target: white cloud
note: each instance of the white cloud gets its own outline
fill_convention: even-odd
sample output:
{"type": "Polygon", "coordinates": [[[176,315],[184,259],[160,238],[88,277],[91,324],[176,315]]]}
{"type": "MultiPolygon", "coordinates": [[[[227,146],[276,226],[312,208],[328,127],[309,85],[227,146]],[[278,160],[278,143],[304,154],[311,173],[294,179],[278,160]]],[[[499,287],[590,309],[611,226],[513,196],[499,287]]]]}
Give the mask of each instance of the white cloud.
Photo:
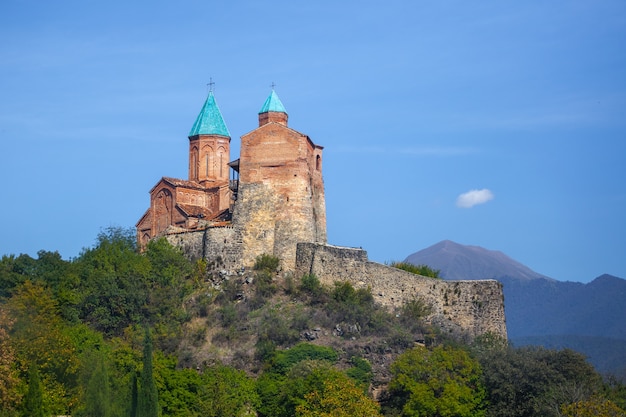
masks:
{"type": "Polygon", "coordinates": [[[493,199],[495,195],[488,189],[482,189],[480,190],[471,190],[458,196],[456,203],[457,206],[463,208],[470,208],[474,206],[479,204],[483,204],[493,199]]]}

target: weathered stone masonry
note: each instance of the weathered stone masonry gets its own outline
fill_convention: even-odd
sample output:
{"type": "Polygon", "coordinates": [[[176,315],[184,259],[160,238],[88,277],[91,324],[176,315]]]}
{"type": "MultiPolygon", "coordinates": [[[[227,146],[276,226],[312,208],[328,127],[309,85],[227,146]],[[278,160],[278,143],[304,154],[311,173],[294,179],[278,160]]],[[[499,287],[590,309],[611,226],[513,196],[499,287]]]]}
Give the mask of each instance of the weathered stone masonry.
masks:
{"type": "Polygon", "coordinates": [[[506,338],[506,331],[502,285],[495,280],[467,281],[447,281],[424,277],[368,260],[367,254],[365,250],[310,243],[299,243],[297,249],[296,274],[315,274],[322,283],[329,285],[336,281],[348,281],[358,288],[370,288],[378,302],[384,305],[395,307],[401,306],[404,302],[418,298],[431,307],[431,313],[426,320],[444,330],[459,336],[465,336],[471,339],[479,335],[490,332],[506,338]]]}

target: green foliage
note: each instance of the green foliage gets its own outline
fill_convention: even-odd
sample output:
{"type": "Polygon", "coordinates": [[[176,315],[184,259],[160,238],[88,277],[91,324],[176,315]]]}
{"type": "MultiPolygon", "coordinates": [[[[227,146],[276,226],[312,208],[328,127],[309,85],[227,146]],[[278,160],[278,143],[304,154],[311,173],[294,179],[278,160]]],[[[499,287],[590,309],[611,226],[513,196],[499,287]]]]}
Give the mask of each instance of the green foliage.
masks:
{"type": "Polygon", "coordinates": [[[23,416],[28,417],[44,417],[45,414],[43,402],[43,391],[39,372],[36,364],[31,364],[28,374],[28,390],[24,399],[24,403],[23,416]]]}
{"type": "Polygon", "coordinates": [[[428,304],[421,299],[417,297],[407,301],[402,305],[401,310],[401,316],[405,324],[414,323],[412,324],[418,323],[424,317],[429,315],[432,311],[432,306],[428,304]]]}
{"type": "Polygon", "coordinates": [[[251,303],[251,308],[255,309],[261,306],[266,302],[268,298],[275,294],[278,290],[277,286],[273,281],[273,277],[272,273],[267,270],[256,271],[254,282],[256,293],[256,297],[251,303]]]}
{"type": "Polygon", "coordinates": [[[286,375],[272,372],[263,374],[259,379],[257,385],[261,401],[257,414],[262,417],[321,416],[379,416],[378,406],[371,398],[367,397],[362,389],[356,387],[353,381],[340,371],[331,367],[328,361],[303,360],[294,364],[286,375]]]}
{"type": "Polygon", "coordinates": [[[79,362],[76,352],[76,347],[69,333],[69,329],[61,316],[59,307],[51,291],[40,283],[33,283],[27,281],[17,289],[6,305],[14,323],[10,334],[12,347],[16,353],[17,366],[24,370],[36,365],[41,379],[45,409],[52,413],[63,414],[76,399],[77,379],[79,367],[79,362]]]}
{"type": "Polygon", "coordinates": [[[501,417],[559,416],[560,405],[584,400],[601,389],[601,378],[581,354],[568,350],[557,351],[540,348],[504,348],[497,342],[493,349],[483,348],[476,351],[483,370],[483,380],[487,389],[489,405],[487,416],[501,417]]]}
{"type": "Polygon", "coordinates": [[[371,365],[366,359],[355,356],[353,356],[350,361],[352,367],[346,370],[346,375],[355,381],[357,385],[366,389],[368,388],[371,382],[373,375],[372,369],[371,365]]]}
{"type": "Polygon", "coordinates": [[[150,331],[146,329],[143,354],[143,366],[138,393],[137,417],[159,417],[159,411],[158,394],[153,374],[153,349],[150,331]]]}
{"type": "Polygon", "coordinates": [[[309,295],[312,299],[313,303],[322,302],[326,302],[325,298],[321,298],[324,294],[324,290],[318,278],[313,274],[306,274],[301,277],[300,282],[299,290],[304,293],[309,295]]]}
{"type": "Polygon", "coordinates": [[[210,417],[232,416],[236,417],[249,415],[253,415],[254,410],[259,406],[260,402],[256,389],[255,381],[247,376],[245,372],[229,367],[220,365],[204,369],[202,377],[202,384],[199,389],[199,400],[198,409],[199,415],[210,417]]]}
{"type": "Polygon", "coordinates": [[[387,331],[388,319],[392,318],[380,305],[376,304],[369,288],[365,288],[355,289],[350,282],[336,282],[334,287],[330,295],[330,299],[326,307],[328,313],[332,322],[339,324],[341,330],[341,334],[345,337],[353,337],[378,333],[387,331]]]}
{"type": "Polygon", "coordinates": [[[154,366],[154,376],[159,394],[159,403],[161,410],[163,416],[197,416],[199,405],[199,394],[203,385],[202,376],[198,371],[190,369],[177,369],[176,359],[172,356],[167,356],[157,352],[155,355],[154,366]]]}
{"type": "Polygon", "coordinates": [[[414,265],[410,263],[404,262],[394,262],[396,261],[390,263],[390,266],[399,269],[418,275],[427,277],[440,279],[440,270],[433,269],[426,265],[421,264],[419,265],[414,265]]]}
{"type": "Polygon", "coordinates": [[[325,361],[332,364],[336,362],[338,358],[338,355],[336,351],[330,347],[316,345],[309,343],[300,343],[289,349],[281,351],[276,351],[272,363],[272,371],[285,374],[296,364],[306,360],[325,361]]]}
{"type": "Polygon", "coordinates": [[[562,417],[626,417],[626,412],[611,401],[601,397],[595,396],[587,400],[578,401],[570,404],[562,405],[560,410],[562,417]]]}
{"type": "Polygon", "coordinates": [[[381,416],[379,404],[369,397],[350,380],[340,373],[329,373],[329,375],[322,379],[320,386],[306,393],[296,406],[295,411],[295,417],[370,417],[381,416]]]}
{"type": "Polygon", "coordinates": [[[259,340],[264,341],[271,341],[277,346],[290,346],[299,341],[301,328],[297,327],[298,322],[294,322],[290,314],[277,306],[267,306],[260,312],[259,323],[257,333],[259,340]]]}
{"type": "Polygon", "coordinates": [[[254,270],[261,271],[266,271],[272,273],[278,272],[277,271],[280,263],[280,259],[274,256],[267,254],[264,254],[257,256],[255,261],[254,270]]]}
{"type": "Polygon", "coordinates": [[[449,347],[436,347],[432,349],[421,347],[416,347],[401,354],[391,366],[393,377],[389,385],[389,391],[391,395],[390,408],[403,415],[410,416],[418,416],[422,415],[472,417],[485,415],[483,409],[484,405],[485,391],[480,381],[481,375],[480,365],[465,350],[449,347]]]}
{"type": "Polygon", "coordinates": [[[83,374],[83,383],[85,387],[83,398],[83,406],[71,414],[80,417],[95,417],[108,417],[112,416],[111,409],[112,398],[110,389],[110,385],[107,367],[105,361],[104,355],[99,352],[94,352],[88,356],[84,363],[83,374]]]}
{"type": "Polygon", "coordinates": [[[13,319],[9,315],[4,305],[0,303],[0,411],[0,417],[14,415],[18,405],[21,401],[22,394],[19,389],[21,382],[16,364],[16,353],[14,348],[11,344],[9,333],[13,324],[13,319]]]}
{"type": "MultiPolygon", "coordinates": [[[[259,259],[253,285],[247,286],[236,278],[223,282],[221,291],[205,287],[206,262],[189,263],[178,249],[161,239],[149,243],[142,254],[136,250],[134,230],[111,228],[100,234],[94,247],[84,250],[78,258],[65,262],[57,252],[40,251],[36,259],[25,255],[0,258],[0,417],[37,414],[38,402],[48,415],[103,416],[138,416],[159,413],[184,417],[223,415],[305,416],[379,415],[378,408],[364,393],[372,380],[372,366],[360,354],[388,356],[413,346],[417,336],[428,342],[442,337],[421,321],[431,310],[421,299],[411,300],[393,313],[375,303],[371,291],[343,282],[326,287],[312,274],[297,279],[277,276],[278,263],[271,257],[259,259]],[[207,334],[215,334],[209,353],[234,357],[231,363],[248,361],[252,344],[256,343],[255,362],[246,369],[262,373],[255,381],[236,368],[219,365],[197,370],[191,359],[178,364],[173,353],[178,347],[184,322],[192,315],[205,318],[190,325],[188,351],[202,347],[207,334]],[[301,342],[303,331],[314,328],[322,338],[334,331],[333,345],[338,349],[301,342]],[[151,326],[155,347],[148,343],[141,326],[151,326]],[[37,367],[39,382],[29,382],[29,369],[37,367]],[[345,373],[332,367],[338,362],[344,365],[353,354],[345,373]],[[193,363],[195,369],[184,369],[180,366],[193,363]],[[356,347],[351,340],[362,336],[356,347]],[[208,329],[203,323],[219,326],[208,329]]],[[[617,380],[604,383],[583,357],[575,352],[509,348],[506,341],[488,334],[477,338],[471,349],[483,368],[459,348],[422,349],[419,356],[409,350],[395,362],[386,409],[387,415],[467,415],[495,417],[578,415],[613,415],[626,405],[626,387],[617,380]],[[489,404],[485,410],[480,407],[485,404],[483,382],[489,404]]]]}
{"type": "Polygon", "coordinates": [[[78,309],[79,317],[109,337],[120,336],[131,326],[149,323],[155,330],[155,338],[162,348],[171,349],[178,345],[181,334],[181,324],[190,318],[182,307],[185,298],[193,291],[195,283],[194,272],[192,266],[179,249],[172,246],[164,239],[152,240],[147,246],[144,255],[136,250],[134,230],[111,228],[99,234],[97,244],[94,248],[84,250],[73,264],[73,268],[80,279],[78,309]]]}

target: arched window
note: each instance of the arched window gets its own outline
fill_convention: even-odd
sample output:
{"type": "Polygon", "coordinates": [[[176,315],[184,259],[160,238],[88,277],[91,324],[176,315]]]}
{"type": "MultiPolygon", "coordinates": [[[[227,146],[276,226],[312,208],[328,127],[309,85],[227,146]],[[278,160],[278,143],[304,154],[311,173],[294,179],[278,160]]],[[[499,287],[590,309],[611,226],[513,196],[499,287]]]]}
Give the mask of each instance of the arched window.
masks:
{"type": "Polygon", "coordinates": [[[170,191],[164,188],[159,191],[156,196],[154,205],[155,205],[153,213],[154,213],[156,226],[155,234],[159,233],[166,229],[168,226],[172,224],[172,218],[173,200],[172,195],[170,191]]]}
{"type": "Polygon", "coordinates": [[[319,171],[321,170],[321,157],[322,156],[318,155],[316,157],[316,170],[319,171]]]}
{"type": "Polygon", "coordinates": [[[218,174],[217,174],[220,179],[226,178],[225,169],[227,169],[225,165],[226,161],[225,160],[226,149],[225,148],[220,146],[218,149],[217,154],[217,161],[216,161],[219,165],[219,169],[217,170],[218,174]]]}
{"type": "Polygon", "coordinates": [[[191,150],[190,171],[190,180],[197,180],[198,178],[198,149],[199,148],[195,147],[191,150]]]}
{"type": "Polygon", "coordinates": [[[207,145],[202,148],[202,168],[203,176],[202,174],[203,179],[213,178],[211,177],[215,175],[215,168],[213,167],[214,161],[214,151],[212,147],[207,145]]]}

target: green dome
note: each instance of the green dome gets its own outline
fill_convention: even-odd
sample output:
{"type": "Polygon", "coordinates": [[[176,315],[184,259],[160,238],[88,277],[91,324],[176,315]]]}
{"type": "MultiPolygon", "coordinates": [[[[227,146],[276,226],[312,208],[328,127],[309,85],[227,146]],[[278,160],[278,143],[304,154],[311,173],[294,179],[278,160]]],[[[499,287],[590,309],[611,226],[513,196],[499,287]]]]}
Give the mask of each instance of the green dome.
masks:
{"type": "Polygon", "coordinates": [[[230,135],[218,106],[217,105],[212,91],[210,91],[208,96],[188,136],[190,137],[198,135],[220,135],[230,137],[230,135]]]}
{"type": "Polygon", "coordinates": [[[266,100],[258,114],[270,112],[276,112],[287,113],[282,103],[278,97],[274,90],[272,90],[271,94],[266,100]]]}

